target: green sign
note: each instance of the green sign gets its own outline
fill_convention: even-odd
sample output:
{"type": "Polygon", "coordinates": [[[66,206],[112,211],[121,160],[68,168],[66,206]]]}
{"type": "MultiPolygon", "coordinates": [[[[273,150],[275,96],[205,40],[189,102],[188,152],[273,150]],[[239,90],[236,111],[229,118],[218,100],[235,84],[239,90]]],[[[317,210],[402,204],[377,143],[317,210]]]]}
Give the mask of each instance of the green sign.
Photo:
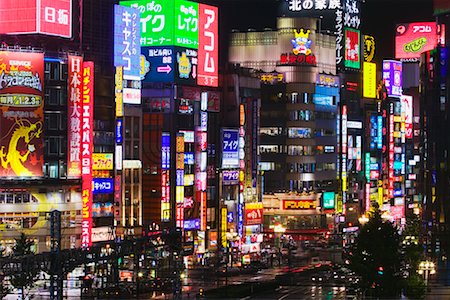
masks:
{"type": "Polygon", "coordinates": [[[121,1],[120,4],[124,6],[138,8],[141,14],[140,18],[141,32],[141,46],[163,46],[174,45],[174,0],[137,0],[133,1],[121,1]]]}
{"type": "Polygon", "coordinates": [[[194,49],[198,49],[199,14],[198,7],[198,3],[182,0],[136,0],[132,1],[121,1],[119,5],[138,8],[141,14],[140,20],[141,30],[141,47],[152,46],[156,47],[163,46],[180,46],[194,49]]]}
{"type": "Polygon", "coordinates": [[[366,153],[365,156],[365,175],[368,182],[370,181],[370,153],[366,153]]]}
{"type": "Polygon", "coordinates": [[[191,2],[183,0],[175,0],[175,10],[174,14],[175,18],[174,31],[174,38],[175,40],[174,45],[197,49],[198,49],[198,36],[199,20],[198,3],[191,2]]]}
{"type": "Polygon", "coordinates": [[[323,205],[324,209],[334,209],[335,207],[335,193],[333,192],[324,192],[323,195],[323,205]]]}

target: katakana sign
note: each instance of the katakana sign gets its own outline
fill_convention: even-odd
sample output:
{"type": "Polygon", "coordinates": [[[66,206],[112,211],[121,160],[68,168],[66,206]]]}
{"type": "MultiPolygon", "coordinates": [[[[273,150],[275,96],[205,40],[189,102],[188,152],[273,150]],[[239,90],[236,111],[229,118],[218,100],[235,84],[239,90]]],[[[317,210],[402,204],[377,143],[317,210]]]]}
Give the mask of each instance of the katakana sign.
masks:
{"type": "Polygon", "coordinates": [[[198,36],[199,22],[198,7],[198,3],[191,2],[183,0],[175,0],[175,15],[174,13],[175,22],[174,31],[175,45],[180,46],[198,49],[198,36]]]}

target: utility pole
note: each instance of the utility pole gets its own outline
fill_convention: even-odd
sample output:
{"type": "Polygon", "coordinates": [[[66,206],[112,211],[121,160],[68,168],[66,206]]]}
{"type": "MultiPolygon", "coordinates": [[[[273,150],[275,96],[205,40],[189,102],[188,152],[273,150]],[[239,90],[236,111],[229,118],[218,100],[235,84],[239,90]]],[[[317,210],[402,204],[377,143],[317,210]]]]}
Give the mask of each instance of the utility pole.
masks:
{"type": "Polygon", "coordinates": [[[51,259],[50,270],[50,299],[55,300],[61,300],[63,297],[63,277],[61,257],[61,212],[57,210],[50,211],[50,230],[51,244],[50,255],[51,259]]]}

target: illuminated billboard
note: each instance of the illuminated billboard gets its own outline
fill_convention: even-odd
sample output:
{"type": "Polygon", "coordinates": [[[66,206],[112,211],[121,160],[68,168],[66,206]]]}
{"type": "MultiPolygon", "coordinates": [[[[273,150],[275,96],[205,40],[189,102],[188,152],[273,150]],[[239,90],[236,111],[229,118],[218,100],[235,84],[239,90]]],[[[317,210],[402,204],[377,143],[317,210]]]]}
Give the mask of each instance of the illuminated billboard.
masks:
{"type": "Polygon", "coordinates": [[[364,36],[364,60],[366,62],[370,62],[373,60],[375,52],[375,40],[373,36],[365,35],[364,36]]]}
{"type": "Polygon", "coordinates": [[[294,28],[293,32],[295,37],[290,41],[292,45],[292,53],[284,53],[280,55],[280,60],[279,65],[309,65],[316,66],[316,58],[311,49],[313,42],[309,37],[310,33],[310,29],[304,30],[306,29],[295,30],[294,28]]]}
{"type": "Polygon", "coordinates": [[[226,169],[239,168],[239,132],[237,129],[223,129],[222,132],[222,168],[226,169]]]}
{"type": "Polygon", "coordinates": [[[82,79],[83,58],[79,56],[69,56],[68,57],[68,132],[67,130],[68,138],[68,150],[67,173],[67,177],[77,177],[81,176],[81,107],[80,105],[81,101],[82,79]]]}
{"type": "Polygon", "coordinates": [[[355,69],[360,69],[360,34],[359,30],[350,29],[348,28],[344,28],[345,43],[344,47],[345,51],[344,62],[344,66],[355,69]]]}
{"type": "Polygon", "coordinates": [[[402,94],[402,62],[393,60],[383,60],[383,79],[385,86],[387,90],[388,97],[400,97],[402,94]]]}
{"type": "Polygon", "coordinates": [[[368,98],[376,98],[377,81],[376,78],[376,64],[374,63],[367,62],[363,62],[363,97],[368,98]]]}
{"type": "Polygon", "coordinates": [[[93,194],[112,194],[114,191],[114,179],[112,178],[93,178],[93,194]]]}
{"type": "Polygon", "coordinates": [[[91,237],[92,235],[92,201],[93,197],[92,182],[92,174],[93,138],[93,126],[94,104],[94,62],[83,62],[83,67],[82,80],[83,84],[82,93],[82,100],[81,104],[82,108],[82,131],[81,147],[82,175],[82,207],[81,240],[81,247],[86,248],[91,247],[92,243],[91,237]]]}
{"type": "Polygon", "coordinates": [[[114,153],[93,153],[92,156],[92,161],[93,161],[92,165],[92,169],[95,170],[113,170],[114,161],[113,154],[114,153]]]}
{"type": "Polygon", "coordinates": [[[129,80],[140,80],[140,56],[141,52],[140,47],[140,13],[138,9],[116,5],[114,7],[114,67],[123,66],[123,78],[129,80]]]}
{"type": "Polygon", "coordinates": [[[174,30],[174,39],[175,45],[185,47],[198,49],[198,30],[199,26],[198,13],[198,3],[188,1],[184,0],[175,0],[173,5],[174,9],[174,19],[175,23],[174,30]]]}
{"type": "Polygon", "coordinates": [[[323,195],[323,208],[326,209],[334,209],[335,207],[335,192],[324,192],[323,195]]]}
{"type": "Polygon", "coordinates": [[[413,98],[412,96],[402,95],[401,97],[402,115],[404,115],[405,125],[405,137],[409,139],[413,137],[413,121],[412,123],[413,117],[413,98]]]}
{"type": "Polygon", "coordinates": [[[410,23],[400,24],[396,26],[395,39],[395,55],[396,59],[403,59],[420,58],[420,54],[433,49],[436,47],[438,38],[437,33],[437,26],[435,22],[422,22],[418,23],[410,23]]]}
{"type": "Polygon", "coordinates": [[[18,1],[0,1],[0,34],[32,34],[36,33],[71,38],[72,36],[72,0],[22,0],[18,1]]]}
{"type": "Polygon", "coordinates": [[[203,86],[207,86],[218,87],[218,63],[219,65],[218,56],[219,47],[218,42],[219,42],[218,31],[218,9],[219,8],[199,3],[199,26],[198,39],[199,43],[198,52],[198,65],[197,84],[203,86]]]}
{"type": "Polygon", "coordinates": [[[36,177],[43,176],[43,108],[44,58],[43,53],[19,52],[0,51],[0,63],[2,67],[0,71],[0,105],[1,109],[0,122],[1,129],[0,140],[0,177],[36,177]]]}

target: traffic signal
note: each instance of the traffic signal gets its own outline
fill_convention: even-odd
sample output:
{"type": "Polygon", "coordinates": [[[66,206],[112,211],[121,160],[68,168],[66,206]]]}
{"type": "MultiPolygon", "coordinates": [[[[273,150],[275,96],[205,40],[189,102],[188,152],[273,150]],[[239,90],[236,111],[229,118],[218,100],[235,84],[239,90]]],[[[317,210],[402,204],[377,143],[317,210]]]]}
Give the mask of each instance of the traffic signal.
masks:
{"type": "Polygon", "coordinates": [[[381,265],[379,268],[378,266],[378,273],[379,275],[383,275],[384,273],[384,269],[381,265]]]}

